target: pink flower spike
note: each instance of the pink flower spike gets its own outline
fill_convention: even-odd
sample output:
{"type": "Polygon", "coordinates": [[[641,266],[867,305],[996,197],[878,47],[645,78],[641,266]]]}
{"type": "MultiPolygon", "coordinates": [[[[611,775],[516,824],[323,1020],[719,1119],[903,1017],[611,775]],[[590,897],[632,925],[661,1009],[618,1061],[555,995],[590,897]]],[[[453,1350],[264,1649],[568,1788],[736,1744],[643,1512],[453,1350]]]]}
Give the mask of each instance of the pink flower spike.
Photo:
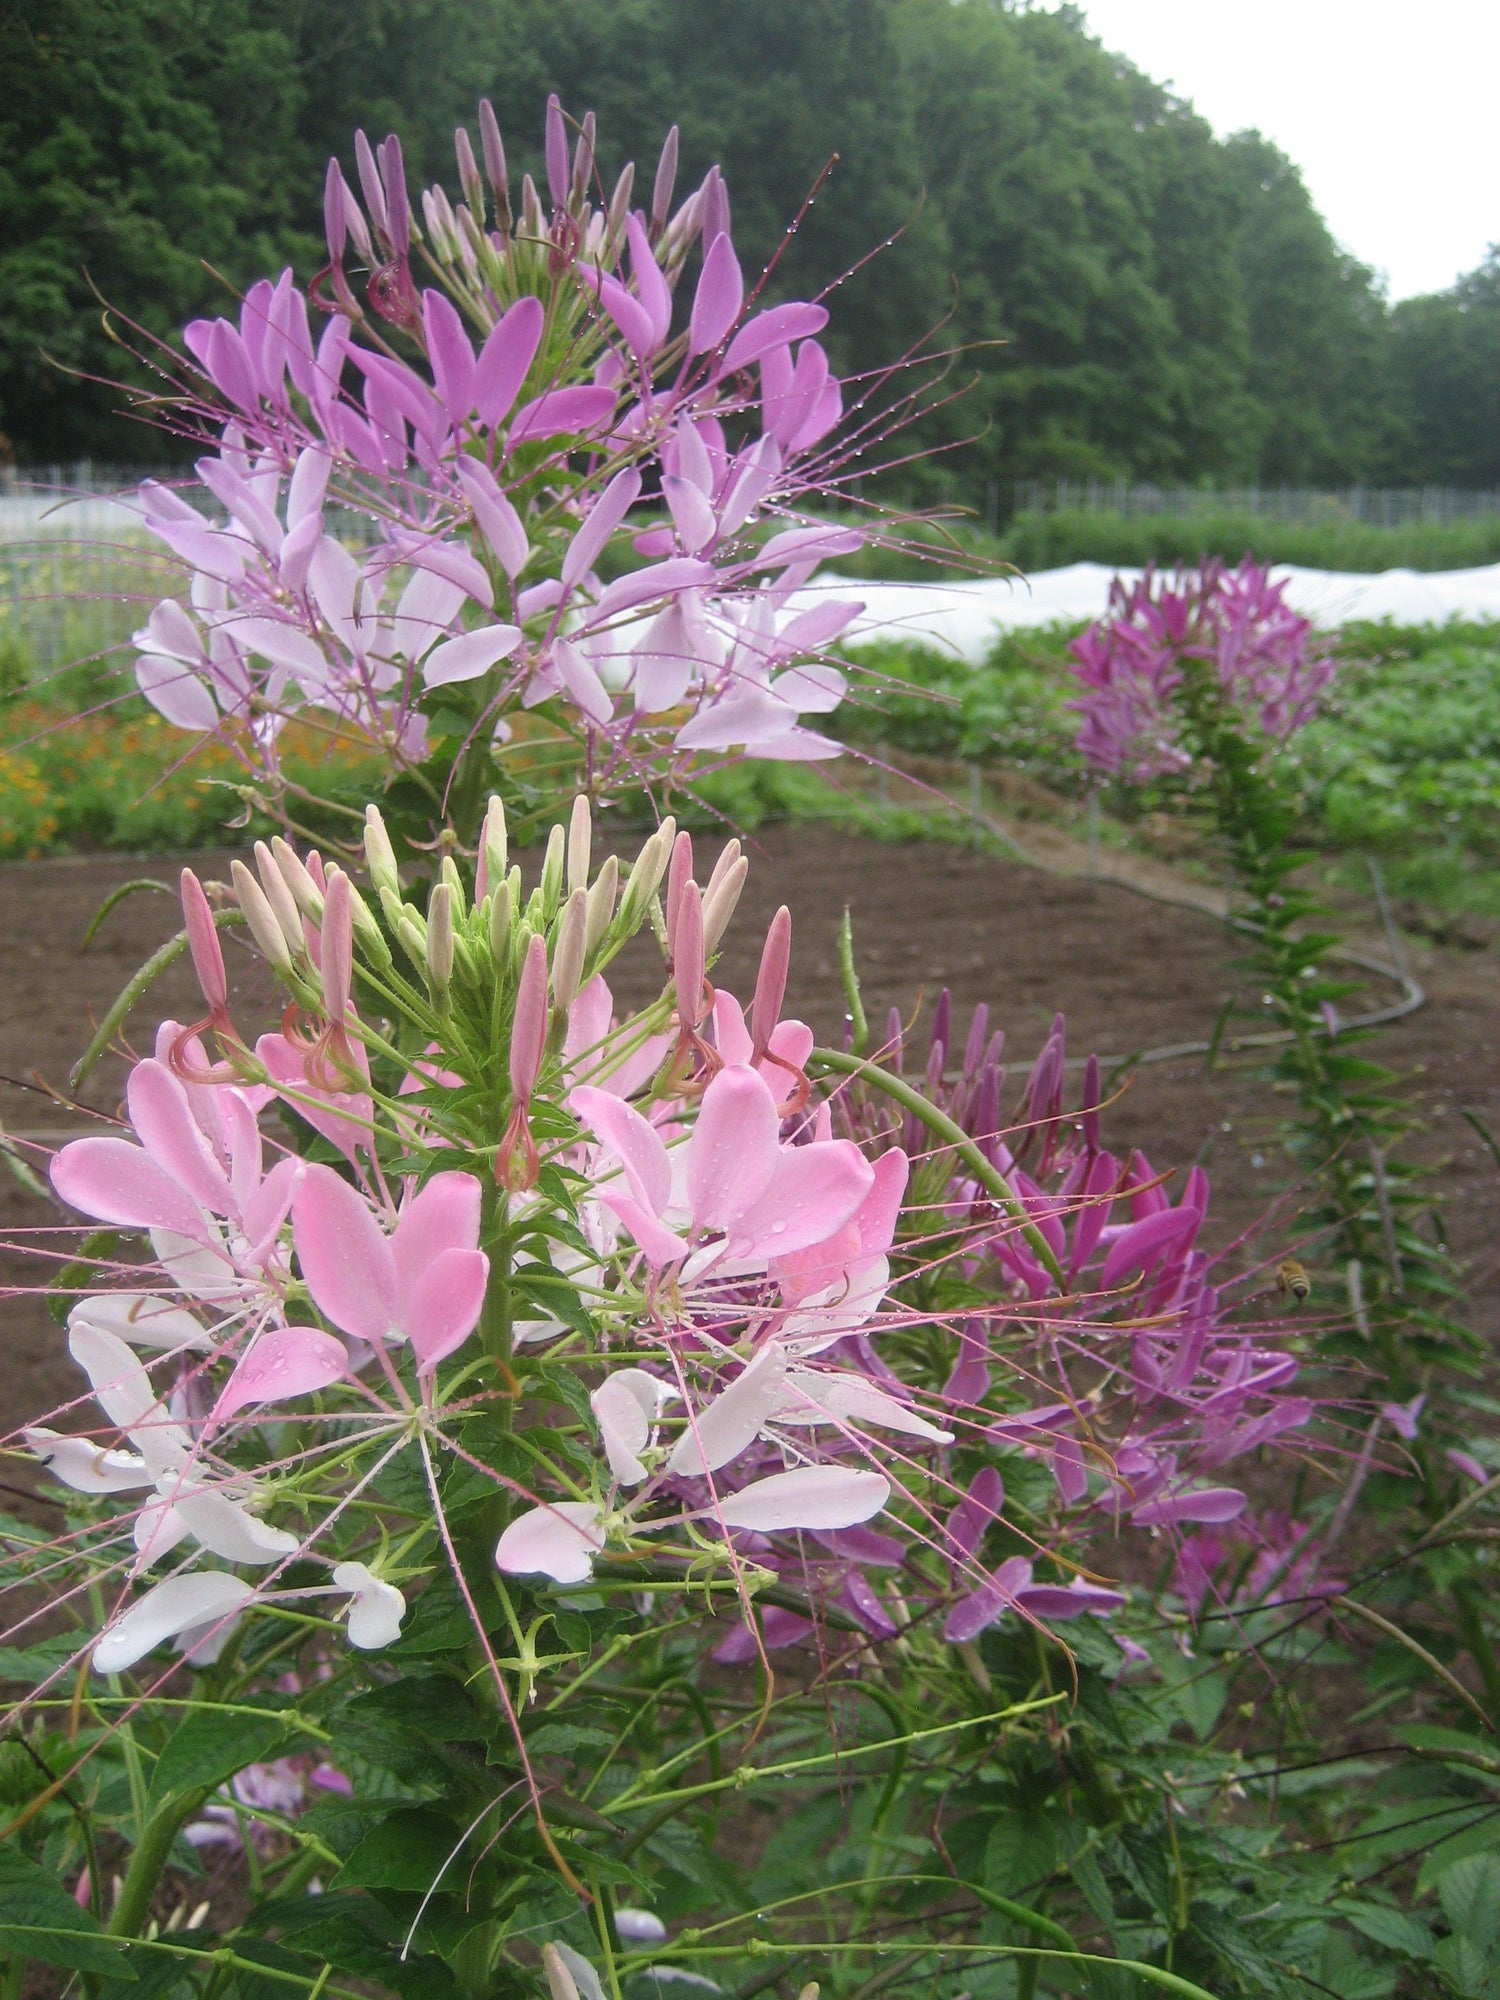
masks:
{"type": "Polygon", "coordinates": [[[221,1424],[248,1404],[279,1403],[329,1386],[348,1375],[348,1354],[342,1343],[330,1334],[309,1328],[282,1328],[262,1334],[240,1361],[210,1413],[210,1427],[221,1424]]]}
{"type": "Polygon", "coordinates": [[[190,952],[199,984],[216,1026],[227,1018],[228,993],[227,975],[212,912],[201,883],[192,870],[185,867],[181,876],[181,899],[190,952]]]}
{"type": "Polygon", "coordinates": [[[690,319],[688,353],[693,356],[713,351],[725,339],[737,319],[743,302],[744,286],[740,267],[728,234],[724,232],[715,237],[707,250],[695,295],[690,319]]]}
{"type": "Polygon", "coordinates": [[[784,904],[777,911],[769,927],[758,973],[751,1010],[750,1023],[753,1047],[752,1062],[757,1061],[764,1055],[780,1018],[789,968],[791,944],[791,915],[784,904]]]}
{"type": "Polygon", "coordinates": [[[809,1465],[761,1479],[725,1498],[711,1511],[725,1527],[771,1533],[793,1528],[830,1529],[849,1527],[870,1519],[885,1506],[890,1496],[890,1483],[878,1473],[841,1466],[809,1465]]]}

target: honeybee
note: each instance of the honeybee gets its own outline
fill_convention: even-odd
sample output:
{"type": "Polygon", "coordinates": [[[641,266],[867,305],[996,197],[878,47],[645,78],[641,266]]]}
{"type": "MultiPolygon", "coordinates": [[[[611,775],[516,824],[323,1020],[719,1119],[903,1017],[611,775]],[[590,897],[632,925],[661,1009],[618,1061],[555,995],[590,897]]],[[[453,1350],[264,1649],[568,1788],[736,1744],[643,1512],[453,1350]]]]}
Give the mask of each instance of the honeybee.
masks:
{"type": "Polygon", "coordinates": [[[1297,1259],[1288,1257],[1282,1260],[1276,1268],[1275,1277],[1277,1289],[1297,1304],[1304,1302],[1310,1294],[1311,1282],[1303,1265],[1297,1259]]]}

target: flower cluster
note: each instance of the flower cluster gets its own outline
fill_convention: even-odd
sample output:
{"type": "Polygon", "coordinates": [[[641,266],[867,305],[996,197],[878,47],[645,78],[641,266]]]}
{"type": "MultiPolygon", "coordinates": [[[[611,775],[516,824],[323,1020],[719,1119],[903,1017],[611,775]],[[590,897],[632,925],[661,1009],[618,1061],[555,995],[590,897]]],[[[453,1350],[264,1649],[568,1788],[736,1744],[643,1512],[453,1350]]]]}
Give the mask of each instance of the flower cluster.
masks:
{"type": "Polygon", "coordinates": [[[1284,582],[1273,582],[1269,570],[1247,557],[1236,569],[1210,558],[1199,569],[1160,579],[1149,567],[1133,586],[1115,579],[1109,612],[1071,645],[1074,672],[1087,691],[1068,705],[1081,714],[1077,746],[1095,767],[1137,782],[1190,769],[1195,758],[1185,739],[1180,702],[1201,677],[1230,712],[1279,744],[1312,719],[1336,669],[1332,657],[1309,657],[1310,622],[1288,608],[1284,582]]]}
{"type": "Polygon", "coordinates": [[[482,174],[466,131],[458,132],[459,205],[432,187],[412,212],[398,140],[357,144],[361,201],[332,161],[324,203],[330,263],[307,294],[286,273],[251,286],[237,316],[189,325],[180,420],[216,447],[196,463],[213,515],[158,481],[141,487],[143,520],[189,570],[187,601],[163,600],[136,637],[138,686],[173,725],[226,738],[274,790],[282,780],[277,739],[298,711],[365,734],[399,770],[440,759],[436,817],[464,810],[448,779],[456,754],[487,767],[526,711],[539,710],[596,796],[652,772],[678,776],[732,752],[801,760],[832,755],[835,746],[801,721],[837,706],[845,679],[824,654],[862,607],[855,601],[796,602],[819,560],[858,547],[859,534],[801,518],[797,503],[826,476],[844,398],[818,338],[829,314],[813,301],[759,307],[732,243],[727,195],[717,169],[675,209],[676,130],[668,137],[647,211],[631,207],[633,169],[596,208],[593,119],[585,118],[571,157],[557,98],[546,114],[547,197],[527,177],[514,207],[499,129],[481,104],[482,174]],[[675,297],[696,249],[702,262],[684,311],[675,297]],[[632,509],[654,502],[658,525],[630,524],[632,509]]]}
{"type": "Polygon", "coordinates": [[[108,1613],[91,1646],[99,1671],[122,1672],[167,1643],[200,1665],[217,1657],[248,1614],[344,1624],[355,1649],[385,1649],[401,1637],[412,1591],[443,1575],[469,1590],[453,1537],[460,1492],[489,1526],[494,1577],[536,1592],[724,1583],[741,1608],[725,1653],[809,1638],[828,1614],[869,1645],[928,1615],[960,1645],[1006,1614],[1047,1622],[1124,1603],[1086,1568],[1090,1537],[1230,1521],[1245,1503],[1219,1469],[1308,1418],[1290,1356],[1226,1310],[1199,1242],[1209,1190],[1196,1170],[1175,1199],[1146,1161],[1103,1149],[1097,1064],[1086,1066],[1080,1110],[1068,1115],[1060,1021],[1003,1124],[1001,1046],[982,1009],[950,1065],[951,1004],[937,1007],[925,1094],[904,1083],[899,1022],[878,1058],[839,1057],[783,1012],[792,934],[785,909],[770,926],[748,1007],[708,978],[748,868],[732,841],[700,885],[690,837],[663,823],[628,869],[597,855],[590,808],[580,796],[526,889],[498,799],[488,806],[474,879],[446,857],[424,908],[408,899],[380,813],[366,818],[368,885],[279,839],[238,863],[222,909],[185,873],[183,915],[207,1012],[197,1023],[167,1022],[129,1077],[124,1128],[64,1145],[51,1174],[62,1201],[130,1243],[72,1302],[67,1338],[103,1423],[30,1426],[28,1447],[95,1510],[79,1589],[104,1589],[108,1613]],[[242,925],[288,995],[279,1029],[245,1035],[219,933],[242,925]],[[648,924],[667,960],[660,997],[621,1019],[605,971],[648,924]],[[389,1499],[396,1462],[413,1467],[421,1501],[389,1499]]]}

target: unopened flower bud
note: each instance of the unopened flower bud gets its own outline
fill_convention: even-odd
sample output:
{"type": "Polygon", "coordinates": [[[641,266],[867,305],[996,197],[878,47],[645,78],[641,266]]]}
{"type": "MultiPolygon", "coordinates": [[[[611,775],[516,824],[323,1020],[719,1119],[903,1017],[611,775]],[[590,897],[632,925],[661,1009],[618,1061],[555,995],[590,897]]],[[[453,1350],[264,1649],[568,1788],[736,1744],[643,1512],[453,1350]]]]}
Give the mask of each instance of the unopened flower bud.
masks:
{"type": "Polygon", "coordinates": [[[502,880],[488,898],[488,933],[491,955],[496,968],[502,970],[508,966],[514,911],[514,902],[508,881],[502,880]]]}
{"type": "Polygon", "coordinates": [[[445,1001],[451,984],[454,962],[454,939],[452,894],[447,881],[440,881],[433,889],[428,907],[425,962],[429,985],[436,1000],[445,1001]]]}
{"type": "Polygon", "coordinates": [[[217,1018],[226,1014],[228,998],[227,976],[212,911],[201,883],[191,869],[183,869],[181,877],[181,897],[189,949],[201,989],[212,1014],[217,1018]]]}
{"type": "Polygon", "coordinates": [[[398,942],[413,965],[425,975],[427,962],[425,922],[419,913],[404,903],[395,903],[393,898],[393,904],[385,906],[390,923],[398,942]]]}
{"type": "Polygon", "coordinates": [[[669,218],[676,177],[679,146],[679,128],[674,124],[666,135],[659,161],[654,183],[650,220],[650,232],[653,241],[659,238],[669,218]]]}
{"type": "Polygon", "coordinates": [[[552,950],[552,984],[554,1009],[565,1013],[580,990],[585,959],[588,918],[588,891],[581,887],[572,891],[559,921],[552,950]]]}
{"type": "Polygon", "coordinates": [[[617,242],[623,232],[629,211],[635,173],[634,163],[628,161],[618,180],[608,208],[608,228],[611,239],[617,242]]]}
{"type": "Polygon", "coordinates": [[[508,842],[506,818],[502,800],[493,794],[488,802],[481,838],[478,864],[476,872],[476,899],[480,899],[506,876],[508,862],[508,842]]]}
{"type": "Polygon", "coordinates": [[[630,872],[621,902],[619,924],[622,935],[632,936],[643,919],[664,873],[675,836],[675,822],[669,817],[643,847],[630,872]]]}
{"type": "Polygon", "coordinates": [[[579,1989],[556,1945],[549,1943],[542,1947],[542,1962],[548,1981],[550,2000],[580,2000],[579,1989]]]}
{"type": "Polygon", "coordinates": [[[453,903],[453,915],[456,920],[461,920],[467,912],[466,891],[462,876],[457,864],[451,855],[444,855],[440,869],[440,878],[449,887],[453,903]]]}
{"type": "Polygon", "coordinates": [[[541,901],[545,920],[549,923],[560,905],[564,880],[566,837],[562,827],[554,825],[549,835],[540,882],[541,901]]]}
{"type": "Polygon", "coordinates": [[[615,855],[608,855],[605,860],[594,883],[588,890],[586,941],[586,953],[590,955],[596,951],[608,930],[613,917],[618,887],[619,865],[615,855]]]}
{"type": "Polygon", "coordinates": [[[371,881],[378,893],[387,889],[400,896],[399,872],[395,854],[384,820],[377,806],[371,804],[366,807],[363,843],[366,862],[371,881]]]}
{"type": "Polygon", "coordinates": [[[717,870],[704,896],[703,915],[705,951],[710,954],[715,952],[737,906],[749,869],[748,858],[738,854],[732,866],[721,875],[717,870]]]}
{"type": "Polygon", "coordinates": [[[354,934],[367,958],[383,969],[390,967],[393,958],[376,918],[361,894],[351,883],[350,888],[350,906],[354,934]]]}
{"type": "Polygon", "coordinates": [[[476,220],[482,224],[485,211],[484,191],[470,136],[464,126],[455,129],[455,153],[460,183],[465,198],[476,220]]]}
{"type": "Polygon", "coordinates": [[[342,869],[329,869],[320,938],[324,1010],[330,1022],[341,1023],[346,1019],[350,1008],[352,973],[352,883],[342,869]]]}
{"type": "Polygon", "coordinates": [[[573,800],[567,838],[567,886],[570,893],[587,885],[591,856],[592,820],[590,804],[586,795],[580,794],[573,800]]]}
{"type": "Polygon", "coordinates": [[[780,1018],[789,968],[792,926],[790,912],[785,905],[777,911],[768,930],[760,964],[751,1010],[750,1023],[753,1046],[757,1055],[764,1053],[780,1018]]]}
{"type": "Polygon", "coordinates": [[[684,1029],[696,1028],[701,1014],[705,971],[705,955],[702,900],[697,884],[690,879],[683,886],[678,905],[676,924],[669,934],[675,984],[678,1019],[684,1029]]]}
{"type": "Polygon", "coordinates": [[[686,831],[678,833],[672,846],[667,872],[666,894],[664,900],[667,931],[669,939],[675,936],[679,907],[685,884],[693,878],[693,852],[691,836],[686,831]]]}
{"type": "Polygon", "coordinates": [[[236,857],[231,863],[231,873],[240,909],[261,952],[279,976],[290,979],[293,969],[291,952],[271,904],[248,867],[236,857]]]}
{"type": "Polygon", "coordinates": [[[323,914],[323,892],[309,867],[286,840],[275,835],[271,842],[271,852],[299,911],[315,925],[321,925],[323,914]]]}
{"type": "Polygon", "coordinates": [[[295,958],[305,961],[308,957],[305,928],[301,914],[284,875],[271,851],[264,842],[256,842],[254,850],[260,886],[281,930],[286,945],[295,958]]]}
{"type": "Polygon", "coordinates": [[[545,940],[534,933],[528,941],[517,987],[509,1054],[509,1072],[513,1095],[519,1102],[529,1099],[539,1077],[545,1050],[547,1026],[548,958],[545,940]]]}

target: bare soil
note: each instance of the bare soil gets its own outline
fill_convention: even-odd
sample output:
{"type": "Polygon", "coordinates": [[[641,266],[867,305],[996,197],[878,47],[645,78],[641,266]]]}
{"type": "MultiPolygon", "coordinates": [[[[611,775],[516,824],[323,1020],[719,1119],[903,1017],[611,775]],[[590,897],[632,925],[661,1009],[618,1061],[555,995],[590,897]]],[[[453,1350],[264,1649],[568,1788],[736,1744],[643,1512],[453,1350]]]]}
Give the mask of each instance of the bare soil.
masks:
{"type": "MultiPolygon", "coordinates": [[[[1233,937],[1211,912],[1154,901],[1140,889],[1203,898],[1204,890],[1159,868],[1134,868],[1136,886],[1051,873],[959,846],[894,846],[805,826],[767,829],[752,845],[752,874],[717,978],[748,998],[765,924],[780,901],[792,907],[795,945],[788,1007],[837,1040],[844,1011],[835,937],[845,903],[851,908],[867,1008],[879,1033],[891,1005],[913,1020],[922,1049],[939,989],[950,986],[961,1018],[981,999],[1007,1033],[1013,1092],[1058,1010],[1067,1016],[1070,1051],[1117,1056],[1208,1036],[1229,995],[1244,986],[1233,937]]],[[[134,876],[173,882],[177,863],[92,856],[0,867],[0,1121],[42,1173],[48,1149],[90,1124],[68,1101],[68,1074],[98,1020],[137,966],[179,923],[174,903],[145,892],[114,909],[86,954],[79,941],[106,894],[134,876]]],[[[1448,948],[1408,937],[1405,947],[1428,1004],[1379,1034],[1377,1054],[1403,1076],[1422,1126],[1412,1145],[1433,1164],[1456,1256],[1467,1270],[1475,1326],[1490,1328],[1500,1294],[1500,1170],[1462,1114],[1467,1109],[1500,1134],[1500,962],[1492,951],[1448,948]]],[[[1297,1240],[1297,1198],[1275,1136],[1279,1106],[1251,1059],[1206,1067],[1200,1056],[1144,1065],[1108,1118],[1112,1148],[1142,1147],[1159,1169],[1202,1161],[1214,1179],[1214,1229],[1222,1244],[1269,1215],[1253,1256],[1273,1260],[1297,1240]]],[[[20,1252],[26,1246],[61,1258],[76,1239],[65,1217],[0,1168],[0,1435],[77,1392],[76,1376],[20,1252]]],[[[126,1031],[139,1054],[149,1052],[154,1023],[167,1013],[188,1021],[202,1010],[189,971],[179,962],[137,1010],[126,1031]]],[[[117,1112],[125,1065],[107,1058],[81,1092],[94,1111],[117,1112]]],[[[246,955],[246,983],[235,1003],[247,1028],[270,1022],[275,1001],[246,955]]],[[[1054,837],[1042,844],[1052,865],[1076,866],[1081,856],[1054,837]]],[[[204,875],[228,874],[223,851],[201,859],[204,875]]],[[[1384,1005],[1392,989],[1375,980],[1361,1004],[1384,1005]]],[[[622,997],[644,997],[648,975],[643,963],[622,997]]]]}

